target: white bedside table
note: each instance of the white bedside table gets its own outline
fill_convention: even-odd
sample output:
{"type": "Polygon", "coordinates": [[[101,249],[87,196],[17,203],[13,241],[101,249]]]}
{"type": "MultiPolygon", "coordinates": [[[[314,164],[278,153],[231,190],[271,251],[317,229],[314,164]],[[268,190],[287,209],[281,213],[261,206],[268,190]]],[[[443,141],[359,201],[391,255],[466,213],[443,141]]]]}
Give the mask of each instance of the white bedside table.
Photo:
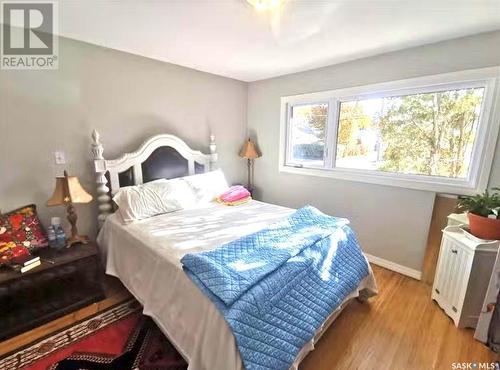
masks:
{"type": "Polygon", "coordinates": [[[453,321],[457,327],[476,327],[495,261],[500,241],[487,241],[476,238],[458,226],[448,226],[444,229],[434,283],[432,291],[432,297],[453,321]]]}

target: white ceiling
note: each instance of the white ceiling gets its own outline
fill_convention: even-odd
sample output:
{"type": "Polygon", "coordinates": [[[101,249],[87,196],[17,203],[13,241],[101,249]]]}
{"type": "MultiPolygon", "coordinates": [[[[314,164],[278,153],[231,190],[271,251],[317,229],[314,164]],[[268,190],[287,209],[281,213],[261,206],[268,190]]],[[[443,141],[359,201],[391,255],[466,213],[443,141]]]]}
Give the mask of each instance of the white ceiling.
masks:
{"type": "Polygon", "coordinates": [[[500,0],[286,0],[281,9],[273,13],[256,11],[244,0],[65,0],[59,2],[60,22],[60,35],[72,38],[245,81],[252,81],[319,67],[381,53],[492,30],[500,29],[500,0]]]}

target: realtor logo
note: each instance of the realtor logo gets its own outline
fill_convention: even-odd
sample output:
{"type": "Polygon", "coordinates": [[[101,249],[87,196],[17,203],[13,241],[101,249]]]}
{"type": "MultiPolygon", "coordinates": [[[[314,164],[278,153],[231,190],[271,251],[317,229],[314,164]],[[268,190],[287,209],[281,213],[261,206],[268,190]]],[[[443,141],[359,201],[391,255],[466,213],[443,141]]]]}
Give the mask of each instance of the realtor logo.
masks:
{"type": "Polygon", "coordinates": [[[57,32],[57,3],[48,1],[40,2],[6,1],[1,3],[1,21],[2,25],[1,44],[1,60],[0,67],[3,69],[58,69],[58,41],[56,36],[57,32]]]}

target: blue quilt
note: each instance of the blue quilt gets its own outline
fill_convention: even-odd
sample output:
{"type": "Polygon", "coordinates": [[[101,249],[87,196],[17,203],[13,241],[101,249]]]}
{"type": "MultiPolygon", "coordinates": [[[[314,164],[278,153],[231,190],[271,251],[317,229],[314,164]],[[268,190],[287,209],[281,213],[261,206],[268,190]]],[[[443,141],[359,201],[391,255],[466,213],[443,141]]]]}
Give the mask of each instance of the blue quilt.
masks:
{"type": "Polygon", "coordinates": [[[359,284],[369,274],[369,268],[347,220],[328,216],[311,206],[306,206],[284,219],[260,231],[230,242],[212,251],[185,255],[181,261],[187,274],[216,305],[232,329],[245,369],[288,369],[305,343],[309,342],[325,320],[359,284]]]}

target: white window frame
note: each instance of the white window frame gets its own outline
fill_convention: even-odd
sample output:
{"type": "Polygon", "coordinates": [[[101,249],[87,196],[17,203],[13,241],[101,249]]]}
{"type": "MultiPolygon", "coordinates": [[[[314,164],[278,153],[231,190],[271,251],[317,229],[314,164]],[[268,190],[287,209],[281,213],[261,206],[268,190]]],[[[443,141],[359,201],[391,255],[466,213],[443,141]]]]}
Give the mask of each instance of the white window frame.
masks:
{"type": "MultiPolygon", "coordinates": [[[[331,120],[335,117],[336,113],[332,106],[331,99],[326,99],[312,102],[302,103],[292,103],[288,104],[287,108],[287,117],[291,117],[291,113],[293,108],[297,106],[313,104],[328,104],[327,126],[325,132],[325,140],[324,138],[325,145],[324,150],[325,148],[324,156],[323,165],[319,166],[310,164],[307,168],[313,168],[326,169],[332,166],[330,160],[329,162],[330,154],[329,156],[331,150],[329,148],[330,142],[335,131],[332,130],[332,124],[331,120]]],[[[295,167],[301,167],[301,163],[290,160],[293,158],[292,154],[293,150],[291,145],[287,145],[286,149],[286,153],[285,157],[291,159],[287,161],[287,165],[295,167]]],[[[292,129],[287,122],[286,138],[286,142],[291,142],[292,129]]]]}
{"type": "Polygon", "coordinates": [[[500,124],[500,90],[498,84],[500,73],[500,67],[491,67],[422,77],[376,84],[283,97],[281,99],[279,172],[326,177],[437,192],[464,195],[469,195],[484,191],[487,187],[494,155],[500,124]],[[406,174],[367,170],[334,167],[335,162],[340,102],[362,99],[393,96],[467,88],[480,87],[485,88],[481,109],[469,170],[468,178],[451,178],[435,176],[406,174]],[[287,162],[290,155],[289,140],[290,131],[289,119],[291,108],[296,105],[320,103],[328,102],[328,126],[326,130],[324,166],[308,167],[302,163],[287,162]]]}

